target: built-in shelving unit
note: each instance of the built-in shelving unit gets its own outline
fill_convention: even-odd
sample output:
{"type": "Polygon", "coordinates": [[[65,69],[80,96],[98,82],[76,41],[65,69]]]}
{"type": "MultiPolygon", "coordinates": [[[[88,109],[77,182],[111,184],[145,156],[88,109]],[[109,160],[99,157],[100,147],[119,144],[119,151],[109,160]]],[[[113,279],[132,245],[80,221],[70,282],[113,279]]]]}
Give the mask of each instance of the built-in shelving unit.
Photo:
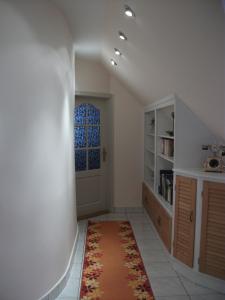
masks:
{"type": "Polygon", "coordinates": [[[172,206],[173,180],[171,174],[165,175],[169,178],[164,178],[162,173],[165,169],[167,174],[169,170],[172,172],[174,161],[173,153],[175,137],[174,134],[174,102],[172,102],[150,110],[145,113],[145,181],[153,190],[157,194],[158,199],[169,212],[172,213],[172,206]],[[161,181],[163,176],[163,182],[161,181]]]}
{"type": "Polygon", "coordinates": [[[144,153],[144,180],[146,185],[150,187],[156,198],[171,215],[173,214],[174,191],[173,178],[173,168],[181,168],[200,167],[205,157],[201,150],[202,144],[212,142],[213,135],[208,130],[205,126],[187,106],[175,96],[170,96],[146,107],[144,116],[145,120],[145,132],[144,136],[145,140],[144,153]]]}

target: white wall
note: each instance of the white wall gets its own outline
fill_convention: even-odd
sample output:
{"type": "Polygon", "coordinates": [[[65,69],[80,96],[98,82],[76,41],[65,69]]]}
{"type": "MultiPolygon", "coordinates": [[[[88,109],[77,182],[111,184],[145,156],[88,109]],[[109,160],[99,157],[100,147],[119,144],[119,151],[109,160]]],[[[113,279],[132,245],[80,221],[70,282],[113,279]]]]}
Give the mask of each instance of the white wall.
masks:
{"type": "Polygon", "coordinates": [[[110,83],[110,91],[113,95],[112,103],[113,113],[113,121],[114,125],[113,132],[114,132],[113,139],[114,174],[113,175],[114,205],[116,207],[141,207],[141,186],[143,179],[143,154],[144,152],[143,147],[144,143],[143,130],[143,108],[139,102],[116,77],[111,76],[110,83]]]}
{"type": "Polygon", "coordinates": [[[72,114],[74,102],[74,83],[73,50],[71,38],[66,24],[61,15],[49,1],[31,1],[27,0],[13,1],[0,1],[0,271],[0,300],[36,300],[47,292],[60,278],[66,270],[74,241],[76,232],[76,218],[74,192],[74,181],[73,127],[72,114]]]}
{"type": "Polygon", "coordinates": [[[84,92],[101,93],[109,93],[110,87],[110,76],[108,72],[104,67],[100,61],[92,58],[86,58],[78,56],[78,58],[76,61],[76,68],[77,72],[76,81],[76,91],[84,92]]]}
{"type": "Polygon", "coordinates": [[[82,91],[98,93],[110,93],[113,95],[110,101],[111,114],[113,127],[112,135],[113,153],[113,162],[112,166],[113,172],[113,205],[116,207],[134,207],[141,206],[141,183],[143,179],[143,172],[142,168],[143,164],[143,107],[134,95],[132,95],[127,88],[106,70],[103,64],[97,61],[78,57],[77,55],[76,60],[76,88],[78,91],[82,91]]]}

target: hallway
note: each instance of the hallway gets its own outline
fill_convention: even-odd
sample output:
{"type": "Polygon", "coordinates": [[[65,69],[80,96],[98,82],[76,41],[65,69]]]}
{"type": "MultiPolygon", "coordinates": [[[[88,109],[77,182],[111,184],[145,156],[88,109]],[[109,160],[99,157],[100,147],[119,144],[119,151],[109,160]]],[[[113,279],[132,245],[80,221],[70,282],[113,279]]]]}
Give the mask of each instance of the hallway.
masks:
{"type": "MultiPolygon", "coordinates": [[[[225,50],[225,0],[140,0],[0,0],[0,223],[0,300],[79,300],[79,293],[88,220],[77,222],[78,218],[103,213],[95,220],[126,220],[131,223],[140,251],[138,259],[142,256],[156,300],[225,300],[225,84],[224,56],[225,50]],[[191,283],[181,276],[186,276],[202,286],[191,283]],[[151,219],[143,210],[144,206],[151,219]]],[[[95,296],[95,300],[126,300],[118,293],[122,290],[127,295],[124,286],[131,286],[119,278],[130,279],[119,271],[120,277],[111,273],[115,266],[122,266],[117,259],[107,274],[108,283],[119,295],[106,299],[95,296]],[[110,278],[118,279],[121,289],[110,278]]],[[[104,267],[111,256],[104,249],[104,267]]],[[[111,236],[106,234],[108,240],[113,244],[111,236]]],[[[150,300],[142,296],[137,300],[150,300]]],[[[82,296],[83,300],[93,300],[82,296]]]]}
{"type": "MultiPolygon", "coordinates": [[[[136,212],[138,213],[114,213],[93,218],[90,220],[127,220],[131,223],[146,269],[156,300],[225,300],[225,294],[220,294],[210,289],[205,288],[195,284],[186,279],[174,270],[162,243],[157,234],[146,213],[136,212]]],[[[77,246],[69,280],[64,290],[56,300],[79,300],[79,289],[80,283],[85,241],[87,223],[87,219],[79,222],[79,234],[77,246]]]]}

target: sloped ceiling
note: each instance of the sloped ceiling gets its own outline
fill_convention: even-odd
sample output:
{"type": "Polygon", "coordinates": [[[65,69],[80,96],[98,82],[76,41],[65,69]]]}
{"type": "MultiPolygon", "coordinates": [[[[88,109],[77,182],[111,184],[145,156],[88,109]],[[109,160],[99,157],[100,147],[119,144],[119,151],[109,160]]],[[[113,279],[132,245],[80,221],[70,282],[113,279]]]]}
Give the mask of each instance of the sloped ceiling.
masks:
{"type": "Polygon", "coordinates": [[[77,55],[100,57],[107,68],[118,76],[137,96],[145,104],[156,100],[175,92],[190,107],[215,132],[221,137],[225,138],[225,116],[224,79],[224,17],[222,1],[217,0],[82,0],[54,0],[64,12],[70,24],[74,37],[77,55]],[[136,13],[136,19],[130,19],[124,16],[124,7],[127,3],[136,13]],[[119,40],[118,35],[119,30],[123,31],[129,39],[125,42],[119,40]],[[120,49],[124,55],[118,58],[114,55],[114,47],[120,49]],[[110,58],[114,58],[119,65],[115,68],[110,67],[110,58]],[[216,118],[211,114],[216,111],[216,118]]]}

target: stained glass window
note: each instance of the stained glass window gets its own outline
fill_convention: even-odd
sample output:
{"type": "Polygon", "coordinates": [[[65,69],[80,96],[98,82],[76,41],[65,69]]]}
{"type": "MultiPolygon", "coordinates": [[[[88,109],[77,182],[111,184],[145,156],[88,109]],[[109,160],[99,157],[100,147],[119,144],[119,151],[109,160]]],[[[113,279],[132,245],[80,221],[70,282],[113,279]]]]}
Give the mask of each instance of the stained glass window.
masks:
{"type": "Polygon", "coordinates": [[[87,124],[94,125],[99,125],[100,123],[100,113],[99,109],[97,109],[94,105],[88,104],[87,105],[87,124]]]}
{"type": "Polygon", "coordinates": [[[78,126],[80,127],[75,127],[75,148],[82,148],[86,147],[86,128],[83,126],[78,126]]]}
{"type": "Polygon", "coordinates": [[[86,150],[76,150],[75,153],[75,159],[76,171],[82,171],[86,170],[86,150]]]}
{"type": "Polygon", "coordinates": [[[93,127],[88,127],[88,147],[99,147],[100,145],[100,127],[98,126],[91,126],[93,127]]]}
{"type": "Polygon", "coordinates": [[[99,169],[100,167],[100,149],[96,149],[94,150],[89,150],[88,153],[88,169],[90,170],[95,169],[99,169]]]}
{"type": "Polygon", "coordinates": [[[79,105],[77,108],[76,106],[75,113],[75,122],[76,126],[80,125],[84,125],[86,122],[86,104],[83,104],[79,105]]]}
{"type": "Polygon", "coordinates": [[[75,157],[76,171],[80,171],[91,170],[100,168],[101,155],[100,148],[101,144],[100,131],[101,133],[100,124],[100,110],[92,104],[87,103],[79,105],[75,108],[74,115],[75,135],[74,133],[75,139],[75,157]]]}

